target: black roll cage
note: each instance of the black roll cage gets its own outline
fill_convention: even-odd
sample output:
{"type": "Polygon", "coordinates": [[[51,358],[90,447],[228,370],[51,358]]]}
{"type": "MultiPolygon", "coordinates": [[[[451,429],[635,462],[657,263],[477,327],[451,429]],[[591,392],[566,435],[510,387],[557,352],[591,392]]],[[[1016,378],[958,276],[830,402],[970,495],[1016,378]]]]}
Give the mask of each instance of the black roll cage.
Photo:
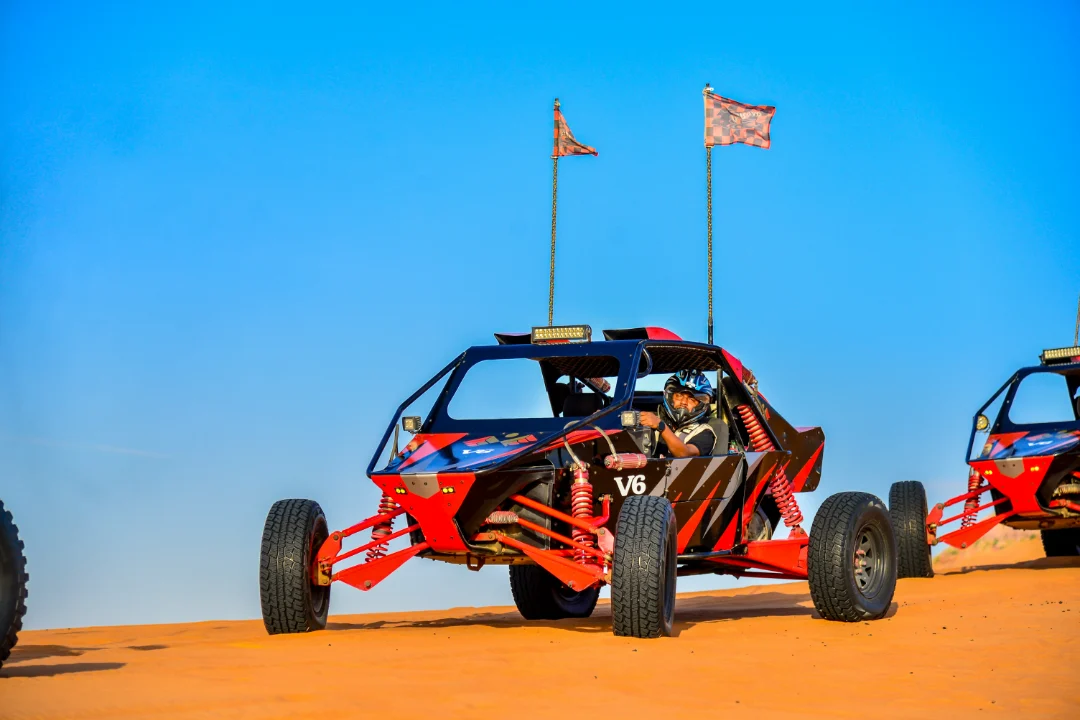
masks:
{"type": "MultiPolygon", "coordinates": [[[[614,356],[624,362],[628,356],[630,363],[621,367],[618,383],[624,387],[614,389],[611,403],[591,415],[570,423],[552,435],[544,437],[544,444],[559,440],[576,431],[595,425],[628,407],[633,400],[636,380],[654,370],[654,359],[647,349],[674,348],[707,354],[719,368],[733,378],[738,378],[719,346],[693,342],[665,340],[612,340],[584,343],[518,344],[472,347],[461,353],[398,406],[367,467],[366,473],[371,476],[404,410],[448,374],[457,371],[469,358],[470,364],[491,359],[546,356],[567,357],[595,355],[614,356]],[[647,364],[643,372],[629,372],[628,368],[640,368],[643,358],[647,364]],[[529,348],[540,352],[530,355],[529,348]]],[[[753,391],[742,381],[738,381],[737,388],[744,395],[743,402],[749,406],[777,450],[787,452],[765,417],[761,407],[755,400],[753,391]]],[[[434,403],[421,431],[429,427],[433,418],[440,414],[462,379],[451,377],[434,403]]],[[[476,472],[492,472],[520,459],[516,454],[505,458],[495,460],[489,465],[477,468],[476,472]]]]}
{"type": "Polygon", "coordinates": [[[1004,391],[1008,390],[1000,409],[988,428],[988,434],[1026,430],[1030,431],[1051,430],[1060,427],[1061,423],[1017,424],[1010,421],[1008,411],[1011,407],[1021,380],[1033,374],[1050,372],[1058,374],[1065,374],[1061,371],[1077,372],[1077,378],[1074,382],[1069,376],[1065,375],[1070,393],[1074,393],[1080,385],[1080,363],[1034,366],[1018,369],[976,412],[972,418],[972,424],[965,463],[971,461],[974,442],[977,431],[976,424],[978,418],[1004,391]]]}

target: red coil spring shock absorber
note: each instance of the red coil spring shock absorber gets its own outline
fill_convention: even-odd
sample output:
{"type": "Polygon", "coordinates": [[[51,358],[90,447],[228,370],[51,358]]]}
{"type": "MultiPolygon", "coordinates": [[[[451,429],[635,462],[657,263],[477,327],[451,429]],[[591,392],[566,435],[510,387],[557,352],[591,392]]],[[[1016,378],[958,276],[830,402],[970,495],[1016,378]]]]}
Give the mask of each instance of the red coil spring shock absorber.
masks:
{"type": "MultiPolygon", "coordinates": [[[[573,482],[571,488],[571,515],[575,518],[590,520],[593,516],[593,487],[589,482],[588,468],[576,462],[573,467],[573,482]]],[[[574,526],[572,530],[572,539],[584,546],[591,548],[595,548],[595,538],[593,534],[574,526]]],[[[592,562],[591,556],[578,549],[575,553],[576,561],[583,564],[592,562]]]]}
{"type": "MultiPolygon", "coordinates": [[[[792,484],[787,477],[784,467],[779,467],[770,480],[769,484],[770,490],[785,523],[791,530],[791,535],[806,535],[800,526],[803,517],[793,493],[792,484]]],[[[775,447],[749,406],[744,404],[736,408],[744,425],[749,433],[751,446],[757,452],[775,451],[775,447]]]]}
{"type": "MultiPolygon", "coordinates": [[[[379,540],[391,534],[393,530],[393,518],[373,526],[371,533],[372,540],[379,540]]],[[[397,510],[397,504],[388,494],[384,493],[380,501],[378,510],[379,514],[389,514],[397,510]]],[[[367,561],[370,562],[381,558],[385,556],[388,548],[388,543],[380,543],[367,551],[367,561]]]]}
{"type": "MultiPolygon", "coordinates": [[[[974,496],[965,501],[964,506],[964,512],[967,513],[961,520],[961,528],[966,528],[975,524],[976,520],[976,513],[972,512],[978,507],[979,503],[978,497],[974,496]]],[[[968,488],[968,493],[976,492],[982,485],[983,477],[973,469],[969,471],[968,488]]]]}

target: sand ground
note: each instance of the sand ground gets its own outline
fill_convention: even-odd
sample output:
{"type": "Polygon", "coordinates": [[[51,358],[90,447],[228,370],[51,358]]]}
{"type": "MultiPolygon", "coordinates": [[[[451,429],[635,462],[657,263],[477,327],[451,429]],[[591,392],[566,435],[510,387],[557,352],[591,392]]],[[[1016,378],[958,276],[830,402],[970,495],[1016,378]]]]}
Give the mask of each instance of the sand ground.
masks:
{"type": "Polygon", "coordinates": [[[122,720],[130,718],[457,718],[658,717],[1001,718],[1080,717],[1080,560],[1045,559],[1034,535],[1006,531],[959,555],[939,557],[936,578],[900,580],[890,616],[872,623],[843,624],[823,621],[814,614],[805,582],[682,595],[677,604],[677,638],[646,641],[612,637],[605,603],[590,620],[525,623],[511,607],[471,608],[432,612],[332,617],[328,631],[301,636],[267,637],[259,621],[113,627],[26,632],[0,676],[0,718],[66,718],[122,720]]]}

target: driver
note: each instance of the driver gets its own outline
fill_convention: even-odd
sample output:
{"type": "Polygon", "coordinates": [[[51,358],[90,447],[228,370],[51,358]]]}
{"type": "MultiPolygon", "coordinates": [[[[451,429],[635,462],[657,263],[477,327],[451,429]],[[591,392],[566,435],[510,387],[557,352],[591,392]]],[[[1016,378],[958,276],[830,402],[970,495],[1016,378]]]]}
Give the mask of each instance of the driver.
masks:
{"type": "Polygon", "coordinates": [[[641,424],[657,431],[659,436],[658,450],[661,454],[678,458],[712,455],[717,439],[715,431],[706,422],[714,396],[712,387],[705,375],[697,370],[681,370],[665,382],[663,403],[658,409],[658,413],[643,412],[639,415],[641,424]]]}

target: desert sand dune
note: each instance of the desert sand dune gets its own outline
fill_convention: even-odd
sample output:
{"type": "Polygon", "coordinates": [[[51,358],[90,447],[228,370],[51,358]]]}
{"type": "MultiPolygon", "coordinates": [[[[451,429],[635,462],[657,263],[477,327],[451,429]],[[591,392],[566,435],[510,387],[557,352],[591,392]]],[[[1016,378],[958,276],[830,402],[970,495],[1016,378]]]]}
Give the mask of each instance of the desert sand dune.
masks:
{"type": "Polygon", "coordinates": [[[524,623],[511,607],[473,608],[431,612],[332,617],[328,631],[301,636],[268,637],[258,621],[50,630],[25,633],[0,677],[0,717],[7,719],[249,718],[576,717],[815,717],[848,718],[1080,717],[1080,652],[1075,637],[1080,626],[1080,560],[1042,558],[1041,546],[1032,534],[1001,532],[958,557],[942,556],[933,580],[900,580],[889,618],[873,623],[841,624],[817,619],[804,582],[679,596],[676,638],[648,641],[612,637],[606,604],[590,620],[524,623]]]}

